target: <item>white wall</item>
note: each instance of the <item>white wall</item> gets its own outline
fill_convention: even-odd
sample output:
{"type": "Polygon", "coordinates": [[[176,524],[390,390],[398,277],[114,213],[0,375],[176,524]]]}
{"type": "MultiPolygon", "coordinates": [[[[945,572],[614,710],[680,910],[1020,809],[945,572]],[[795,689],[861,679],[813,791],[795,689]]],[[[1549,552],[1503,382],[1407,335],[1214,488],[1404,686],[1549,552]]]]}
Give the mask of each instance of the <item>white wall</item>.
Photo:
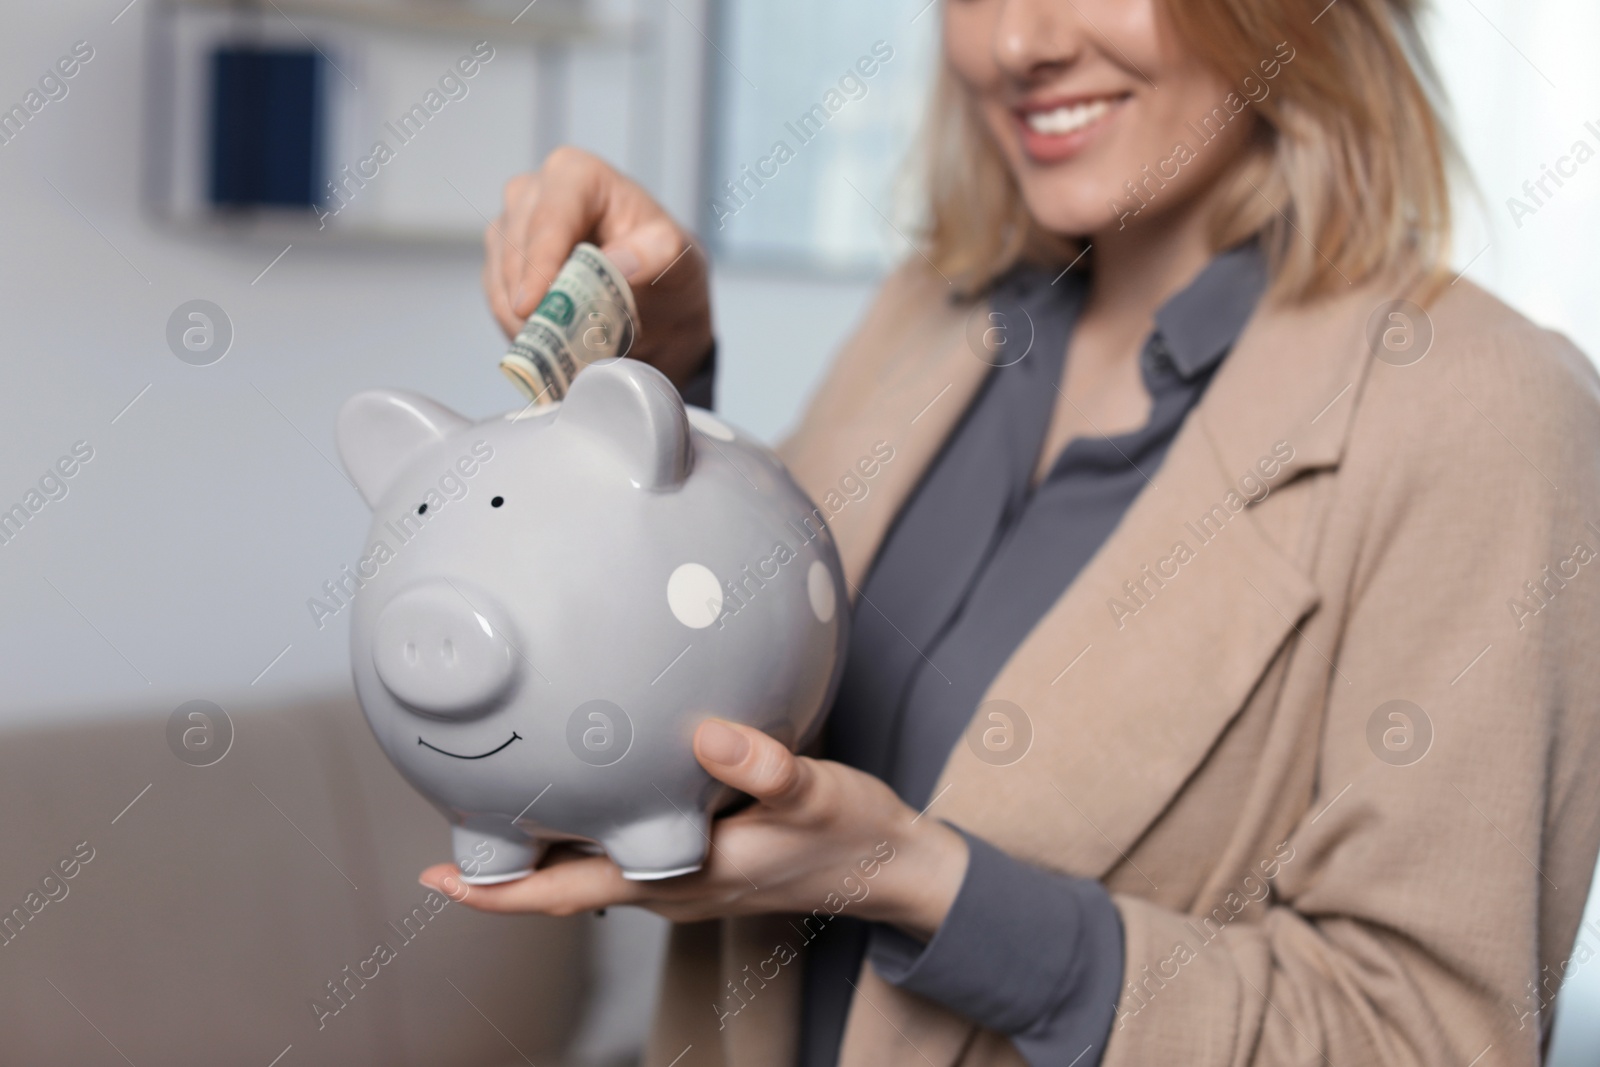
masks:
{"type": "Polygon", "coordinates": [[[1600,232],[1600,71],[1593,54],[1600,37],[1600,5],[1591,0],[1454,0],[1436,5],[1430,34],[1469,175],[1458,192],[1457,268],[1538,322],[1567,333],[1591,358],[1600,358],[1600,303],[1594,299],[1595,238],[1600,232]],[[1523,189],[1559,164],[1572,176],[1546,180],[1545,191],[1523,189]],[[1581,139],[1592,157],[1584,164],[1563,160],[1581,139]]]}

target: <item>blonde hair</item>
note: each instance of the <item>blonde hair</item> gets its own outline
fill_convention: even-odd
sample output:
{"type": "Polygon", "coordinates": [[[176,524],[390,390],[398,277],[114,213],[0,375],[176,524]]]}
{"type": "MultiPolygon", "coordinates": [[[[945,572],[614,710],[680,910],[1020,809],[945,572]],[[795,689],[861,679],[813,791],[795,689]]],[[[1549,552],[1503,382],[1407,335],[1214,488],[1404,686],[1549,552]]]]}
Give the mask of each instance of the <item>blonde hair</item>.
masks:
{"type": "MultiPolygon", "coordinates": [[[[1390,273],[1425,277],[1439,274],[1447,258],[1450,223],[1447,165],[1456,157],[1430,92],[1437,83],[1416,29],[1421,0],[1338,0],[1313,20],[1308,16],[1324,0],[1161,0],[1163,27],[1235,87],[1285,42],[1293,51],[1264,98],[1254,104],[1261,144],[1233,173],[1211,237],[1219,250],[1259,233],[1277,294],[1294,302],[1390,273]]],[[[944,62],[935,86],[923,142],[926,256],[964,292],[979,292],[1020,260],[1063,264],[1077,254],[1075,242],[1043,230],[1029,212],[1009,167],[967,90],[944,62]]]]}

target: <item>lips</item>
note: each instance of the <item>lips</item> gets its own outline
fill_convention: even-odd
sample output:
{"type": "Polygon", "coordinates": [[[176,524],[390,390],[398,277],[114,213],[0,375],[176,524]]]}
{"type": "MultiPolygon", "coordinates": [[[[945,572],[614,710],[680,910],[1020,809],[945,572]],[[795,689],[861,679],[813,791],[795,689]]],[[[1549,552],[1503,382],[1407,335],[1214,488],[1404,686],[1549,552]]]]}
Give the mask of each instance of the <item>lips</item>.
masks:
{"type": "Polygon", "coordinates": [[[1112,121],[1130,94],[1123,93],[1051,98],[1027,103],[1013,110],[1025,151],[1036,163],[1062,162],[1081,152],[1112,121]]]}

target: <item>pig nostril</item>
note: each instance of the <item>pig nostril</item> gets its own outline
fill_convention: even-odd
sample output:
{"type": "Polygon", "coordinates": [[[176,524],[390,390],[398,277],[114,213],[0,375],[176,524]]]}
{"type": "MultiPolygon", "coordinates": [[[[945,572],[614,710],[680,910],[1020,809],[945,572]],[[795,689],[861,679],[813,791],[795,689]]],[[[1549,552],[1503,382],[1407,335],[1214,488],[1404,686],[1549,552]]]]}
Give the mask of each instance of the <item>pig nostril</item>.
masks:
{"type": "Polygon", "coordinates": [[[404,646],[404,654],[407,661],[413,665],[419,660],[415,643],[407,641],[404,646]]]}
{"type": "Polygon", "coordinates": [[[447,637],[442,644],[443,657],[446,664],[453,665],[457,662],[456,650],[453,641],[447,637]]]}

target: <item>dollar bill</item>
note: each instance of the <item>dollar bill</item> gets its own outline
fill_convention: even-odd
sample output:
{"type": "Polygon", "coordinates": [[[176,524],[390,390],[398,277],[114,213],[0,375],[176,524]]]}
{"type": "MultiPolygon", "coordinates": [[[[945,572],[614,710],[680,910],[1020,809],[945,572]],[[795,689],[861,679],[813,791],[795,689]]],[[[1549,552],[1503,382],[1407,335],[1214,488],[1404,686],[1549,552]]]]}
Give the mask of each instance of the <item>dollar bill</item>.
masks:
{"type": "Polygon", "coordinates": [[[501,370],[531,402],[542,404],[563,400],[574,378],[586,365],[600,359],[626,355],[637,333],[637,311],[631,289],[619,270],[592,244],[585,242],[576,246],[541,301],[517,335],[500,364],[501,370]]]}

